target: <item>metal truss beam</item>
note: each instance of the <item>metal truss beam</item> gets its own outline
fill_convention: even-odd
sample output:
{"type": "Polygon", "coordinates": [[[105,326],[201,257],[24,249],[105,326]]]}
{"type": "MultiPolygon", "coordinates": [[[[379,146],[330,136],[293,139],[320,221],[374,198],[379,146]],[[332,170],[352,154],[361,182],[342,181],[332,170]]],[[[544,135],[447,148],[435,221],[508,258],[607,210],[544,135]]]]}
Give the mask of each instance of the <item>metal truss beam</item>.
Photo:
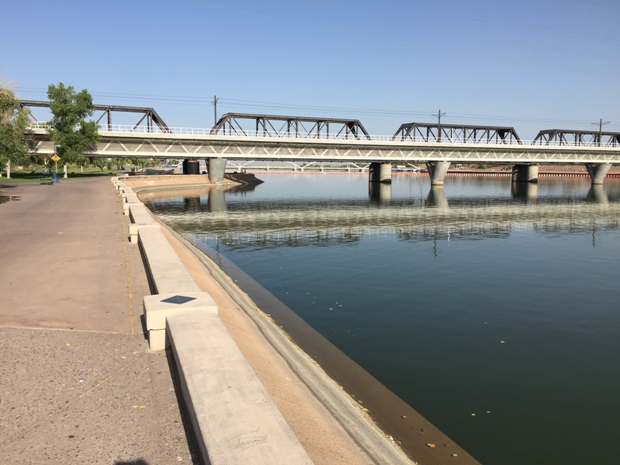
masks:
{"type": "Polygon", "coordinates": [[[212,135],[236,135],[261,134],[265,136],[295,138],[308,138],[325,139],[329,138],[344,139],[370,140],[370,136],[359,120],[351,120],[343,119],[269,115],[234,113],[227,113],[221,117],[211,131],[212,135]]]}
{"type": "MultiPolygon", "coordinates": [[[[145,125],[148,132],[154,132],[171,133],[170,128],[153,108],[110,105],[102,105],[94,104],[95,113],[95,117],[100,111],[101,113],[95,121],[99,124],[102,120],[106,121],[103,129],[112,129],[112,117],[113,113],[135,113],[142,116],[134,126],[134,129],[145,125]]],[[[20,104],[22,108],[38,107],[49,108],[51,102],[45,101],[20,100],[20,104]]],[[[31,120],[36,120],[31,114],[31,120]]]]}
{"type": "Polygon", "coordinates": [[[603,147],[620,147],[620,132],[587,131],[575,130],[551,129],[539,131],[532,144],[545,145],[552,143],[558,145],[596,146],[603,147]]]}
{"type": "Polygon", "coordinates": [[[464,125],[444,125],[421,123],[410,123],[402,124],[393,136],[392,140],[408,141],[406,140],[433,142],[469,143],[488,144],[514,143],[521,144],[521,140],[513,127],[484,126],[464,125]]]}

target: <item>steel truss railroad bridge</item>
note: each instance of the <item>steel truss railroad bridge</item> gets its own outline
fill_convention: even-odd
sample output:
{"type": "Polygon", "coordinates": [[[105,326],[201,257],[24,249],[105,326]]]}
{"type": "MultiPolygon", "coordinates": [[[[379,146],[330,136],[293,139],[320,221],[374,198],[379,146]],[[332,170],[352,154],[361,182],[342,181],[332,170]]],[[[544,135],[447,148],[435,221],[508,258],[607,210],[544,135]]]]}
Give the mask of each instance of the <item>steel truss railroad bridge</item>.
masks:
{"type": "MultiPolygon", "coordinates": [[[[426,163],[433,185],[442,185],[450,163],[513,163],[513,181],[537,182],[539,163],[585,164],[594,184],[601,184],[612,164],[620,164],[620,132],[565,130],[541,130],[533,141],[526,143],[520,139],[513,127],[405,123],[391,136],[371,136],[359,120],[230,113],[223,115],[214,127],[208,129],[174,128],[167,125],[153,108],[95,105],[101,141],[83,154],[87,157],[184,159],[184,173],[198,174],[198,159],[207,158],[210,181],[218,183],[223,180],[227,160],[250,161],[256,160],[300,162],[344,162],[368,164],[370,181],[390,182],[392,163],[426,163]],[[113,125],[111,116],[116,113],[137,114],[140,118],[135,125],[113,125]]],[[[31,124],[32,153],[47,156],[54,154],[54,146],[47,133],[48,125],[33,120],[31,124]]],[[[49,102],[22,100],[22,107],[49,107],[49,102]]]]}

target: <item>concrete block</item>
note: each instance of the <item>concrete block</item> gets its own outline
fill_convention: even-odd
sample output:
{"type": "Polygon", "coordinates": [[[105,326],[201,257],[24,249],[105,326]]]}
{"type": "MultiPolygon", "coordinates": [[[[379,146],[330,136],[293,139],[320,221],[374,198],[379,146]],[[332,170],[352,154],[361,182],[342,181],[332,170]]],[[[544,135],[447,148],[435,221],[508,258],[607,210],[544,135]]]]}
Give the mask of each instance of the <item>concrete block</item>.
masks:
{"type": "Polygon", "coordinates": [[[137,195],[133,193],[126,193],[124,198],[125,202],[130,203],[139,203],[140,201],[137,195]]]}
{"type": "Polygon", "coordinates": [[[160,330],[166,328],[166,318],[171,315],[183,312],[205,311],[216,314],[218,313],[218,308],[215,302],[209,294],[205,292],[183,292],[181,293],[174,293],[145,296],[143,300],[146,322],[146,328],[149,330],[160,330]]]}
{"type": "Polygon", "coordinates": [[[160,228],[138,228],[138,239],[143,252],[147,270],[157,294],[166,294],[192,292],[202,292],[191,276],[164,235],[160,228]]]}
{"type": "Polygon", "coordinates": [[[127,204],[129,209],[129,215],[132,222],[129,226],[129,234],[130,242],[134,244],[138,243],[138,232],[141,227],[154,227],[159,228],[159,224],[154,219],[149,210],[141,203],[131,203],[127,204]]]}
{"type": "Polygon", "coordinates": [[[133,203],[129,204],[130,218],[133,223],[144,224],[155,224],[155,220],[149,210],[141,203],[133,203]]]}
{"type": "Polygon", "coordinates": [[[169,347],[170,347],[169,340],[166,336],[167,332],[165,328],[161,330],[148,330],[149,349],[153,352],[164,350],[169,347]]]}
{"type": "Polygon", "coordinates": [[[126,198],[124,203],[123,204],[123,212],[124,216],[129,216],[130,214],[130,209],[131,205],[138,205],[138,204],[142,205],[140,201],[136,199],[135,201],[131,200],[128,198],[126,198]]]}
{"type": "Polygon", "coordinates": [[[179,373],[181,385],[185,401],[203,457],[212,465],[238,465],[242,464],[263,465],[312,465],[311,460],[216,314],[207,312],[195,312],[173,315],[167,318],[168,332],[179,373]]]}
{"type": "Polygon", "coordinates": [[[143,299],[143,304],[146,323],[146,327],[149,333],[149,346],[152,351],[162,350],[170,346],[166,333],[166,321],[168,316],[176,314],[194,312],[209,312],[217,315],[218,311],[217,305],[208,293],[202,292],[191,292],[185,293],[145,296],[143,299]]]}
{"type": "Polygon", "coordinates": [[[160,229],[160,226],[157,224],[137,224],[133,223],[129,225],[129,237],[130,243],[134,244],[138,244],[139,240],[138,241],[139,235],[139,230],[142,228],[153,228],[160,229]]]}

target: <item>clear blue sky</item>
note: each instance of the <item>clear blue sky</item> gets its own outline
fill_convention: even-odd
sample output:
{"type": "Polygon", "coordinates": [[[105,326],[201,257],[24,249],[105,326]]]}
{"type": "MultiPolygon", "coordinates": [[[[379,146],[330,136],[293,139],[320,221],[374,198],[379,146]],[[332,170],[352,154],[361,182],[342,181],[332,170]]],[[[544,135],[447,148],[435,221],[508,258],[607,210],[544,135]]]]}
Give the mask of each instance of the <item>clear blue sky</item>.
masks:
{"type": "Polygon", "coordinates": [[[433,122],[438,109],[446,113],[441,122],[514,126],[523,139],[533,138],[540,128],[594,129],[593,122],[610,121],[603,129],[620,132],[620,4],[615,0],[449,0],[445,1],[367,0],[284,0],[262,1],[236,0],[118,0],[96,1],[3,0],[0,16],[0,79],[14,82],[19,98],[45,100],[48,84],[61,82],[92,93],[95,103],[154,107],[170,126],[209,127],[213,124],[213,95],[219,96],[218,113],[238,112],[317,116],[360,119],[371,134],[393,134],[402,122],[433,122]]]}

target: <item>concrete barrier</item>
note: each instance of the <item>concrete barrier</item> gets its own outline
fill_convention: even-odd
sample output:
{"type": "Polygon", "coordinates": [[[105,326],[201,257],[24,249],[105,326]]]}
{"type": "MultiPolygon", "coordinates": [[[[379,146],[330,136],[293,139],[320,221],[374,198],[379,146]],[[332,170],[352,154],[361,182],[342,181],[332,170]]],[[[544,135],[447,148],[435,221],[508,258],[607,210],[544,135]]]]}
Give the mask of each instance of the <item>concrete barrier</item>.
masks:
{"type": "Polygon", "coordinates": [[[132,193],[125,193],[125,195],[124,199],[126,203],[139,203],[140,201],[135,193],[131,192],[132,193]]]}
{"type": "Polygon", "coordinates": [[[144,297],[143,302],[144,311],[149,340],[149,346],[152,351],[156,351],[163,350],[170,347],[170,339],[167,335],[167,318],[172,315],[199,312],[204,312],[218,314],[218,308],[216,304],[209,294],[204,292],[184,292],[186,293],[168,294],[159,294],[144,297]]]}
{"type": "Polygon", "coordinates": [[[157,223],[148,209],[141,203],[136,203],[134,204],[128,204],[130,220],[133,222],[129,224],[129,239],[132,244],[138,244],[138,232],[140,228],[146,227],[159,228],[159,223],[157,223]]]}
{"type": "Polygon", "coordinates": [[[180,377],[182,393],[203,458],[209,465],[233,465],[242,464],[265,465],[312,465],[311,460],[219,318],[217,305],[209,294],[200,290],[149,211],[140,203],[130,203],[129,209],[151,283],[156,294],[143,297],[143,303],[150,348],[155,351],[171,347],[180,377]]]}
{"type": "Polygon", "coordinates": [[[200,292],[200,289],[180,260],[170,244],[159,228],[139,228],[138,233],[139,243],[142,249],[147,268],[155,293],[160,294],[167,294],[191,292],[200,292]]]}
{"type": "Polygon", "coordinates": [[[230,335],[214,312],[198,311],[172,314],[167,317],[168,333],[177,365],[184,397],[203,457],[212,465],[236,465],[241,464],[264,465],[312,465],[311,460],[286,422],[271,398],[257,378],[230,335]]]}
{"type": "Polygon", "coordinates": [[[128,217],[129,214],[129,205],[141,203],[138,197],[131,188],[124,186],[121,189],[121,197],[123,204],[123,214],[128,217]]]}

